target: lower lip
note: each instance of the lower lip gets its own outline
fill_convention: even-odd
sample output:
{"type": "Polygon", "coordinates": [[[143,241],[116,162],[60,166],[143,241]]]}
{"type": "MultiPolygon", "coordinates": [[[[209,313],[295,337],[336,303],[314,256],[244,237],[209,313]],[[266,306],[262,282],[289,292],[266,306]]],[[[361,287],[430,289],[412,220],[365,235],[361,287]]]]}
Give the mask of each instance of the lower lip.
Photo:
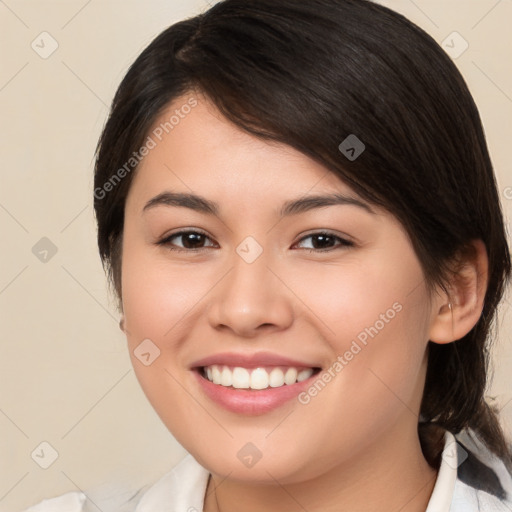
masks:
{"type": "Polygon", "coordinates": [[[199,373],[203,370],[193,370],[200,385],[207,396],[216,403],[228,410],[239,414],[252,415],[260,415],[276,409],[294,398],[311,385],[312,381],[317,378],[318,372],[303,381],[290,385],[284,385],[280,387],[257,390],[236,389],[215,384],[204,377],[199,373]]]}

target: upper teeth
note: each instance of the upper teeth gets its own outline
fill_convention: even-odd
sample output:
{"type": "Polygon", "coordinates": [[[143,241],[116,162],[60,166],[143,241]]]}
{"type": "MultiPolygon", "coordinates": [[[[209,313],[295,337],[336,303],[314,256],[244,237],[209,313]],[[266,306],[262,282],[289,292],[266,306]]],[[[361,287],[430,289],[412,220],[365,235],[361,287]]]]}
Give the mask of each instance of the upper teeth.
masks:
{"type": "Polygon", "coordinates": [[[271,387],[280,387],[286,384],[289,385],[308,379],[314,372],[313,368],[301,369],[290,367],[283,369],[276,367],[269,371],[261,367],[250,370],[242,367],[235,367],[232,369],[226,366],[213,365],[204,368],[207,378],[215,384],[217,384],[228,387],[232,386],[239,389],[247,388],[259,390],[271,387]]]}

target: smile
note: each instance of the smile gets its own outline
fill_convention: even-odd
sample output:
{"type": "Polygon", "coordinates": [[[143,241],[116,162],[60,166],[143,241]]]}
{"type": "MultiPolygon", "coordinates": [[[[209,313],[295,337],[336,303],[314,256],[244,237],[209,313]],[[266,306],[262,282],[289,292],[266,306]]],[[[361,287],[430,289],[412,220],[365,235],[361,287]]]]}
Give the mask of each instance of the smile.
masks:
{"type": "Polygon", "coordinates": [[[257,367],[247,368],[240,366],[231,367],[220,363],[207,366],[196,367],[192,373],[195,377],[200,390],[207,397],[221,407],[234,413],[252,416],[264,414],[294,401],[298,395],[310,386],[322,368],[310,367],[257,367]]]}
{"type": "Polygon", "coordinates": [[[319,371],[319,368],[275,367],[261,367],[255,368],[233,367],[217,364],[201,368],[202,376],[215,384],[236,389],[240,389],[263,390],[269,388],[278,388],[287,385],[291,385],[306,380],[319,371]]]}

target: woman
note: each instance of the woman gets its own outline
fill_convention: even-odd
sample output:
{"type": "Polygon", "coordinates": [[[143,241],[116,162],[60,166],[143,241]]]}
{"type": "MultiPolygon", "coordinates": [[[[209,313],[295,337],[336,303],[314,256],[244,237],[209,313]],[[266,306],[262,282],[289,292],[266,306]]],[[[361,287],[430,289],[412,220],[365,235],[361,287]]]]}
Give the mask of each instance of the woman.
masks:
{"type": "MultiPolygon", "coordinates": [[[[364,0],[224,0],[204,14],[173,25],[154,40],[131,67],[120,86],[98,146],[94,190],[100,254],[118,299],[134,369],[144,392],[166,426],[190,454],[169,474],[122,505],[122,510],[151,511],[371,510],[412,512],[511,510],[512,455],[495,411],[485,401],[491,326],[511,267],[494,175],[477,108],[456,66],[431,37],[396,12],[364,0]]],[[[86,494],[70,493],[31,510],[87,510],[86,494]]]]}

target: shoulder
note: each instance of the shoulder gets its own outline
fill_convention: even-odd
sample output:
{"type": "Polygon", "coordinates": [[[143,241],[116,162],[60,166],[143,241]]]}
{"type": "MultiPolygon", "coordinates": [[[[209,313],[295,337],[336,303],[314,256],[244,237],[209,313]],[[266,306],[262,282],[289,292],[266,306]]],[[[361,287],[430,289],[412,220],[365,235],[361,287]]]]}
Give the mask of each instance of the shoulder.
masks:
{"type": "Polygon", "coordinates": [[[157,482],[136,491],[124,489],[120,490],[111,486],[105,486],[98,490],[79,492],[71,492],[55,498],[46,499],[22,512],[95,512],[99,509],[103,512],[160,512],[167,509],[171,504],[175,510],[202,510],[209,475],[208,471],[202,466],[188,453],[174,468],[165,474],[157,482]]]}
{"type": "Polygon", "coordinates": [[[501,460],[491,453],[472,431],[465,430],[456,435],[458,447],[458,457],[457,478],[454,490],[453,507],[456,511],[458,505],[470,505],[476,510],[486,512],[509,512],[512,508],[512,476],[501,460]]]}
{"type": "Polygon", "coordinates": [[[84,512],[84,505],[86,501],[86,495],[80,492],[71,492],[58,497],[50,499],[46,499],[36,505],[28,508],[24,512],[84,512]]]}
{"type": "Polygon", "coordinates": [[[142,494],[149,486],[137,490],[117,485],[106,484],[83,492],[71,492],[54,498],[46,499],[35,505],[22,512],[95,512],[99,510],[103,512],[134,512],[142,494]]]}
{"type": "Polygon", "coordinates": [[[494,495],[466,484],[457,479],[454,491],[453,500],[451,505],[450,512],[465,512],[469,510],[481,512],[511,512],[512,502],[506,497],[498,497],[494,495]]]}

